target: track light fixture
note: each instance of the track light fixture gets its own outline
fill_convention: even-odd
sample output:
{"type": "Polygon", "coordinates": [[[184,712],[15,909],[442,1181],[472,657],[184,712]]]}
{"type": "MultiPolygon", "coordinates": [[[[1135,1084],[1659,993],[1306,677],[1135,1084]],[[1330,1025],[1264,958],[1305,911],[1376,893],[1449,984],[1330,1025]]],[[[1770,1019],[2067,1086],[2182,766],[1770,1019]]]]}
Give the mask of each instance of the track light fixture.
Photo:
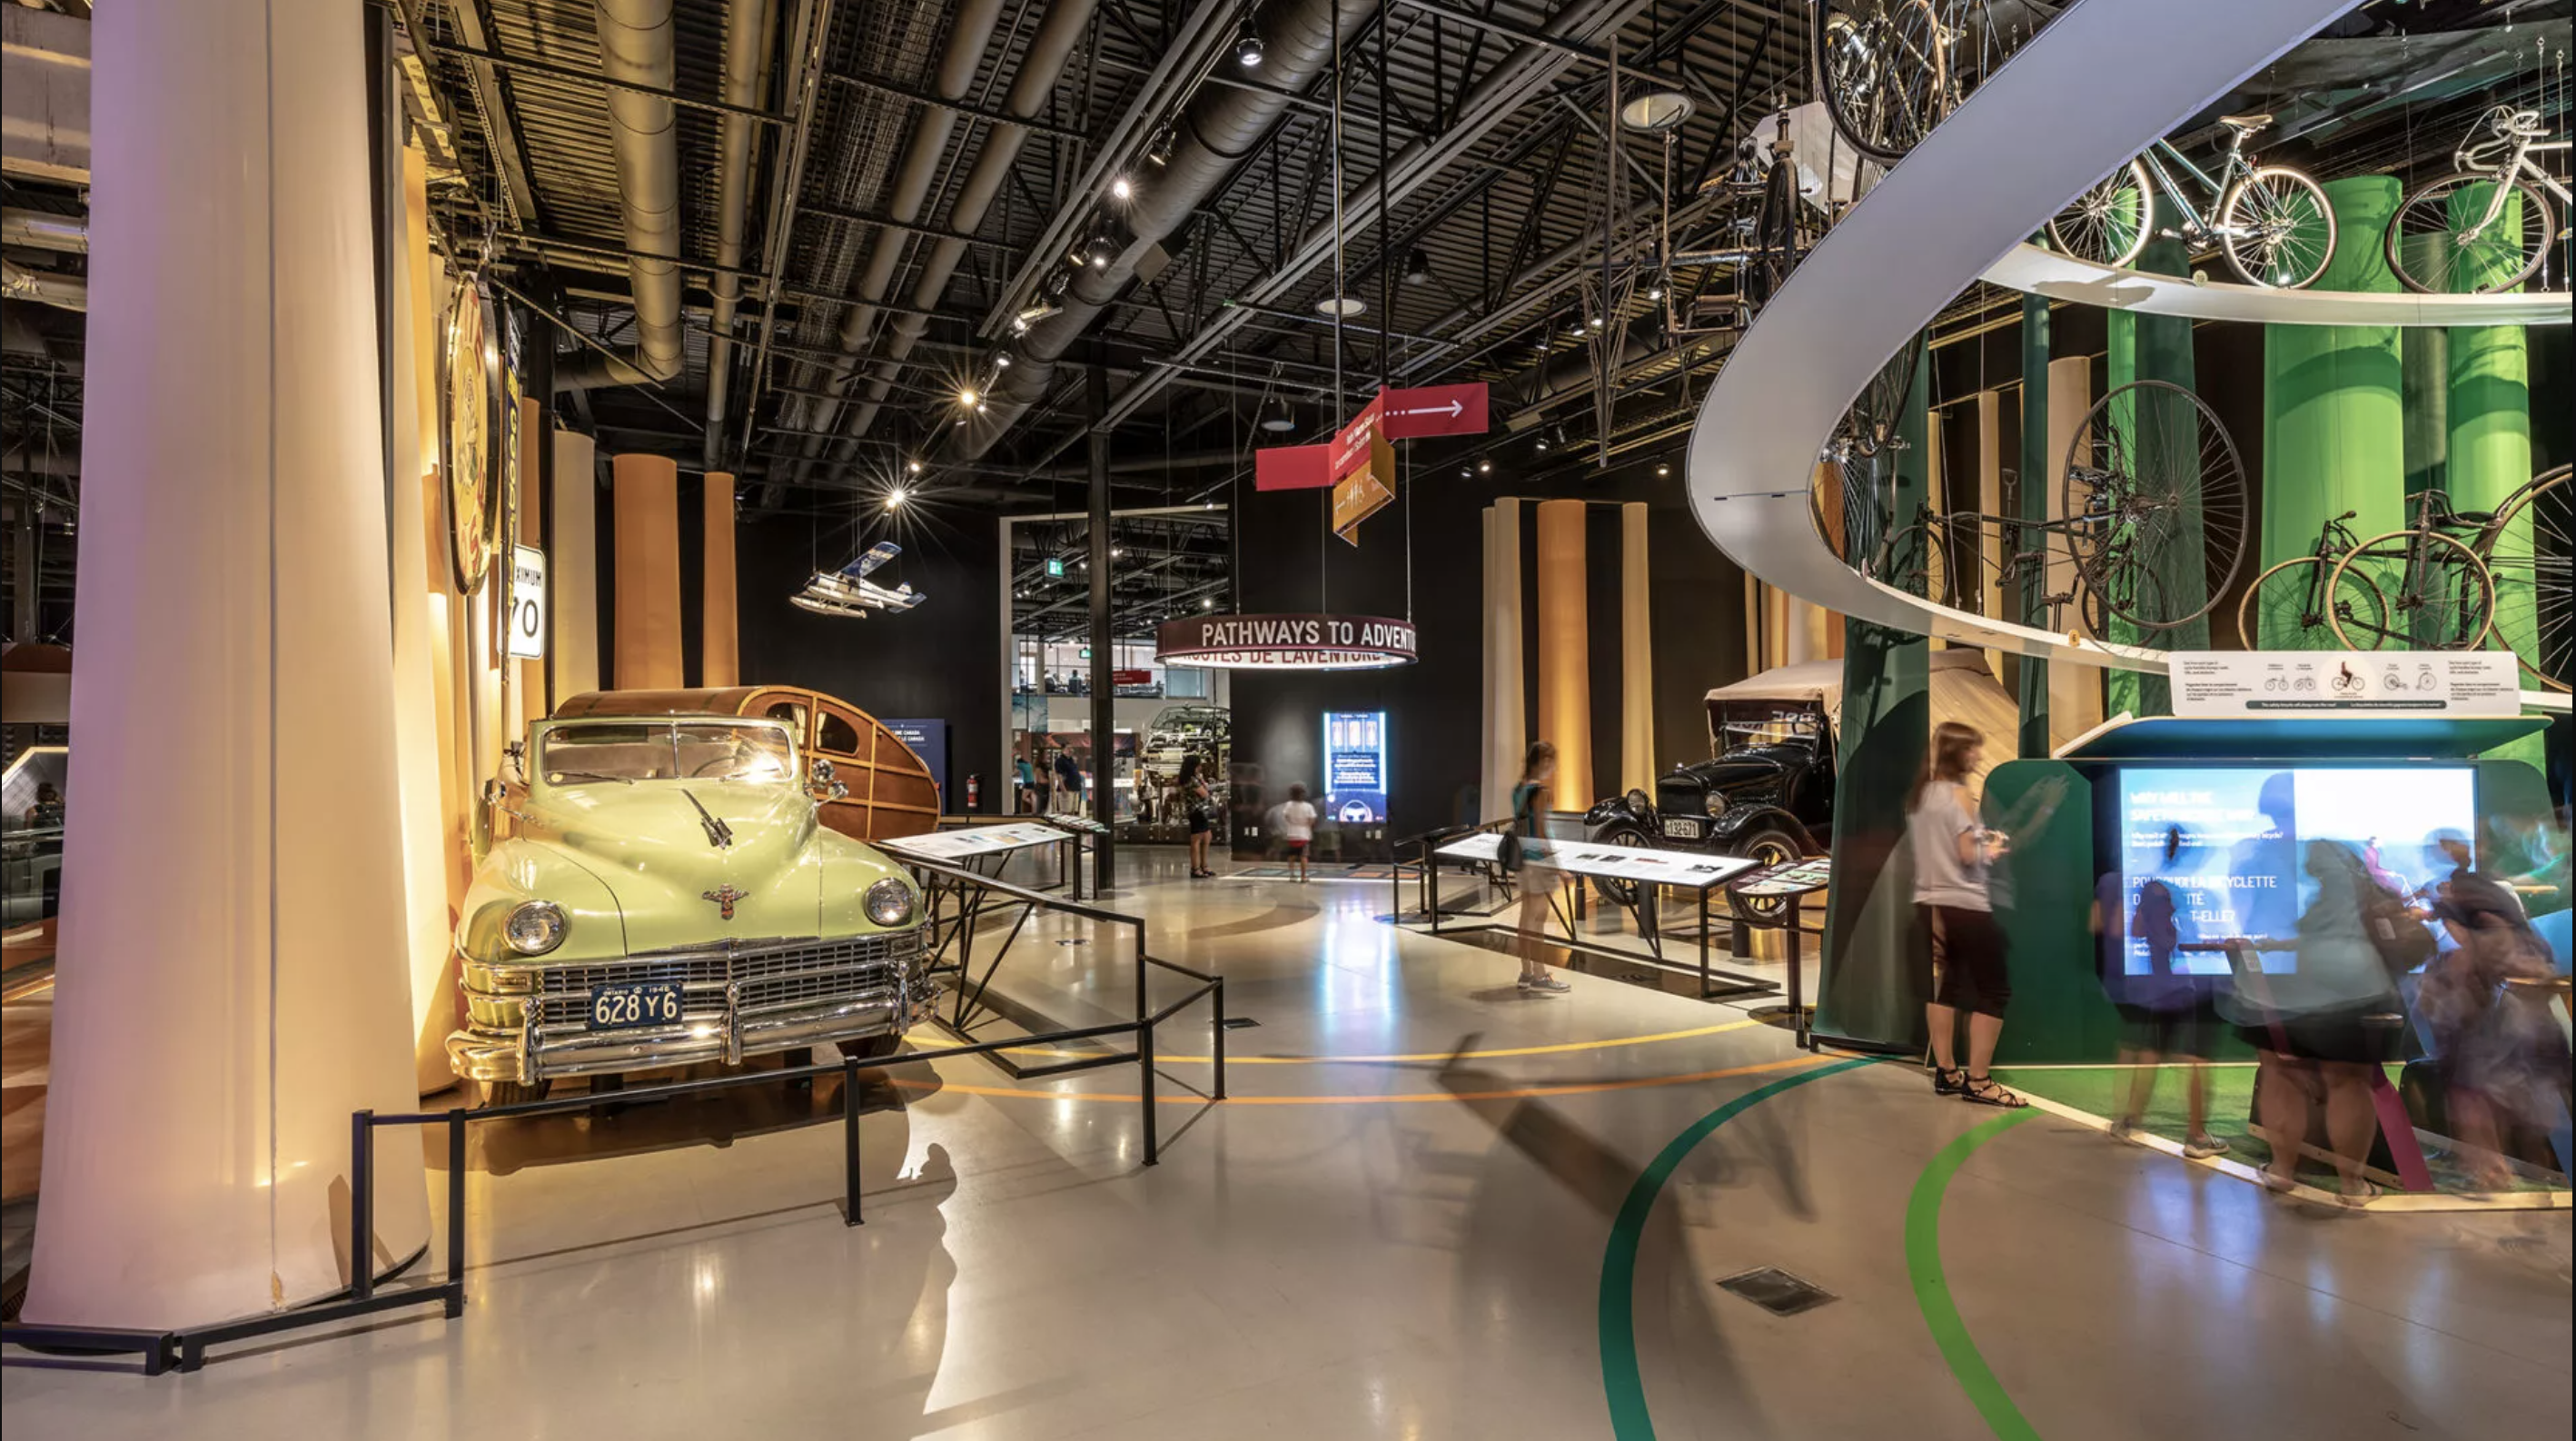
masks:
{"type": "Polygon", "coordinates": [[[916,475],[921,474],[924,469],[924,463],[917,458],[911,458],[906,461],[907,472],[916,475]]]}
{"type": "Polygon", "coordinates": [[[1109,189],[1114,198],[1122,202],[1131,199],[1134,193],[1134,185],[1128,176],[1121,174],[1113,178],[1109,189]]]}
{"type": "Polygon", "coordinates": [[[1239,66],[1248,69],[1258,68],[1264,60],[1264,45],[1247,20],[1245,27],[1235,46],[1235,57],[1239,66]]]}
{"type": "Polygon", "coordinates": [[[1414,247],[1409,251],[1402,282],[1407,285],[1421,285],[1429,283],[1432,279],[1429,258],[1426,251],[1419,247],[1414,247]]]}
{"type": "Polygon", "coordinates": [[[1115,260],[1117,253],[1116,243],[1110,235],[1104,233],[1093,238],[1086,247],[1084,254],[1089,266],[1096,270],[1107,270],[1115,260]]]}
{"type": "Polygon", "coordinates": [[[1168,164],[1176,144],[1176,134],[1170,126],[1165,126],[1156,132],[1150,141],[1143,157],[1147,164],[1159,168],[1168,164]]]}
{"type": "Polygon", "coordinates": [[[957,403],[962,407],[970,410],[978,408],[981,402],[981,397],[977,389],[971,385],[964,385],[959,388],[956,394],[957,403]]]}
{"type": "Polygon", "coordinates": [[[1480,458],[1476,463],[1476,471],[1480,474],[1490,474],[1493,468],[1491,460],[1487,458],[1480,458]]]}
{"type": "Polygon", "coordinates": [[[1542,454],[1547,453],[1551,448],[1552,444],[1549,434],[1543,430],[1535,438],[1533,444],[1535,451],[1542,454]]]}
{"type": "Polygon", "coordinates": [[[1262,403],[1258,424],[1261,429],[1277,433],[1293,432],[1297,424],[1294,409],[1284,397],[1275,396],[1262,403]]]}
{"type": "Polygon", "coordinates": [[[1668,478],[1672,472],[1669,463],[1659,462],[1655,468],[1655,473],[1658,478],[1668,478]]]}

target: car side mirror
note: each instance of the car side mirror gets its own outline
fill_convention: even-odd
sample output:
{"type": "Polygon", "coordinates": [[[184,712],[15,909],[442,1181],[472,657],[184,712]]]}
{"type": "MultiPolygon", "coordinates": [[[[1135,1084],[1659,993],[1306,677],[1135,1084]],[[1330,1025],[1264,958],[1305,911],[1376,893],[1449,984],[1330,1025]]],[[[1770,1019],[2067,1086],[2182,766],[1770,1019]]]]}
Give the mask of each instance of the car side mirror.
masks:
{"type": "Polygon", "coordinates": [[[848,787],[837,780],[836,769],[831,761],[818,758],[814,763],[808,792],[819,800],[838,800],[846,798],[849,793],[848,787]]]}
{"type": "Polygon", "coordinates": [[[507,784],[498,778],[490,778],[485,782],[482,792],[482,798],[486,805],[496,809],[504,809],[508,795],[507,784]]]}

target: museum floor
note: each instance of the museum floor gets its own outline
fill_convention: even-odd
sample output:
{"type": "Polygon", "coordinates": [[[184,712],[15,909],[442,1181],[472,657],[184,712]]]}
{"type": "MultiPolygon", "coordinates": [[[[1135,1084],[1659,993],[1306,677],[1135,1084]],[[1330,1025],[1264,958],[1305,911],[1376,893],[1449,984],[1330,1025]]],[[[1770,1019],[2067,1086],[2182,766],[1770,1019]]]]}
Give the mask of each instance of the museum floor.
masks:
{"type": "MultiPolygon", "coordinates": [[[[837,1084],[806,1100],[758,1086],[710,1102],[484,1128],[470,1188],[470,1310],[458,1322],[414,1315],[219,1352],[200,1373],[158,1378],[19,1355],[0,1374],[12,1439],[770,1436],[1136,1438],[2135,1438],[2399,1435],[2563,1439],[2572,1426],[2569,1211],[2354,1216],[2266,1199],[2255,1187],[2037,1111],[2004,1115],[1935,1098],[1914,1067],[1810,1058],[1746,1011],[1580,974],[1561,998],[1517,994],[1506,956],[1386,926],[1384,883],[1187,882],[1172,850],[1127,857],[1144,875],[1113,903],[1149,916],[1155,952],[1227,975],[1235,1059],[1226,1106],[1168,1093],[1164,1164],[1140,1168],[1132,1066],[1022,1084],[975,1059],[868,1083],[864,1227],[842,1225],[837,1084]],[[1834,1299],[1778,1316],[1717,1284],[1763,1266],[1789,1271],[1834,1299]]],[[[1081,990],[1094,977],[1125,986],[1125,962],[1050,926],[1015,949],[1002,984],[1061,1022],[1096,1020],[1081,990]]],[[[1166,1065],[1176,1083],[1205,1082],[1197,1041],[1166,1065]]]]}

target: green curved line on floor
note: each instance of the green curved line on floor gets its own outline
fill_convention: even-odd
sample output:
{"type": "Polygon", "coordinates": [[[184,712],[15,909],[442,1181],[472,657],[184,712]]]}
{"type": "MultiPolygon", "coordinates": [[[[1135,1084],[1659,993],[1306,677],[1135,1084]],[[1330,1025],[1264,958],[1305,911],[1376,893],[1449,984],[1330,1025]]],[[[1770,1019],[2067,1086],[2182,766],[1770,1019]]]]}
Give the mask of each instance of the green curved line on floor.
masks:
{"type": "Polygon", "coordinates": [[[1636,1345],[1634,1314],[1635,1269],[1646,1223],[1663,1186],[1689,1152],[1725,1123],[1754,1106],[1788,1089],[1874,1062],[1875,1058],[1863,1057],[1821,1066],[1758,1087],[1714,1109],[1668,1143],[1634,1181],[1617,1215],[1605,1253],[1598,1303],[1598,1328],[1604,1388],[1617,1441],[1651,1441],[1655,1434],[1648,1409],[1636,1345]]]}
{"type": "Polygon", "coordinates": [[[2000,1133],[2039,1114],[2032,1109],[2012,1111],[1957,1137],[1934,1156],[1917,1181],[1907,1207],[1904,1243],[1909,1276],[1920,1309],[1936,1344],[1968,1398],[2001,1441],[2038,1441],[2038,1433],[2021,1413],[1981,1355],[1961,1317],[1944,1274],[1939,1249],[1939,1215],[1949,1181],[1974,1151],[2000,1133]]]}

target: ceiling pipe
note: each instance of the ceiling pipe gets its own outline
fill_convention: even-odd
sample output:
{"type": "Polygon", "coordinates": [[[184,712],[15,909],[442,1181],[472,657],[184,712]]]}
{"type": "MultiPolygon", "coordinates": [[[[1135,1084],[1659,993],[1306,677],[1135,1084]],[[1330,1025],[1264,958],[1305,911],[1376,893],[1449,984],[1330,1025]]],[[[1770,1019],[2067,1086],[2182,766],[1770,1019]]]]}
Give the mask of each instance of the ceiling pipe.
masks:
{"type": "Polygon", "coordinates": [[[87,254],[89,249],[86,218],[15,208],[0,210],[0,245],[39,249],[63,253],[87,254]]]}
{"type": "Polygon", "coordinates": [[[610,88],[607,102],[625,234],[637,343],[626,355],[608,356],[586,348],[557,359],[555,384],[560,391],[665,382],[682,372],[679,180],[674,107],[668,96],[675,88],[676,54],[672,17],[674,0],[595,0],[602,74],[640,89],[610,88]]]}
{"type": "MultiPolygon", "coordinates": [[[[1351,40],[1378,11],[1378,0],[1291,0],[1270,5],[1255,23],[1263,48],[1263,77],[1276,91],[1204,86],[1181,113],[1174,152],[1159,174],[1144,178],[1120,221],[1124,239],[1110,265],[1085,267],[1057,302],[1060,310],[1033,325],[1017,345],[1019,361],[1006,372],[983,410],[970,415],[951,441],[949,453],[964,460],[982,456],[1050,388],[1055,363],[1134,279],[1138,263],[1148,251],[1183,225],[1219,188],[1313,80],[1331,70],[1337,42],[1351,40]]],[[[1104,224],[1112,217],[1104,207],[1098,219],[1104,224]]],[[[1077,206],[1094,197],[1075,197],[1077,206]]]]}
{"type": "MultiPolygon", "coordinates": [[[[905,229],[919,218],[958,116],[955,110],[932,105],[921,110],[885,207],[888,217],[898,224],[880,227],[867,267],[853,282],[837,338],[841,353],[826,364],[819,388],[831,398],[809,402],[800,430],[830,433],[840,421],[842,398],[854,378],[859,357],[912,233],[905,229]]],[[[1001,0],[962,0],[934,82],[940,98],[960,101],[973,83],[1001,13],[1001,0]]],[[[794,470],[799,474],[822,458],[827,441],[822,434],[808,434],[794,470]]]]}
{"type": "MultiPolygon", "coordinates": [[[[717,176],[718,266],[712,282],[713,304],[706,384],[706,419],[702,461],[711,470],[720,466],[734,346],[732,331],[741,291],[740,275],[747,227],[753,121],[746,115],[727,111],[720,120],[717,176]]],[[[767,0],[729,0],[721,97],[727,104],[752,110],[763,107],[767,60],[775,44],[776,8],[767,0]]]]}
{"type": "Polygon", "coordinates": [[[27,269],[12,261],[0,260],[0,294],[11,300],[44,305],[72,311],[87,311],[87,287],[85,278],[60,275],[27,269]]]}
{"type": "MultiPolygon", "coordinates": [[[[1005,108],[1011,116],[1028,119],[1042,113],[1094,14],[1097,0],[1055,0],[1048,10],[1014,80],[1005,108]]],[[[997,125],[979,153],[952,206],[948,229],[960,235],[978,231],[1006,180],[1029,133],[1023,125],[997,125]]],[[[907,313],[895,318],[884,358],[871,368],[866,397],[852,416],[846,432],[854,439],[868,434],[899,372],[930,323],[926,316],[907,313]]],[[[924,262],[912,296],[914,309],[935,312],[968,248],[965,240],[940,238],[924,262]]],[[[844,463],[855,446],[844,442],[833,458],[844,463]]]]}

